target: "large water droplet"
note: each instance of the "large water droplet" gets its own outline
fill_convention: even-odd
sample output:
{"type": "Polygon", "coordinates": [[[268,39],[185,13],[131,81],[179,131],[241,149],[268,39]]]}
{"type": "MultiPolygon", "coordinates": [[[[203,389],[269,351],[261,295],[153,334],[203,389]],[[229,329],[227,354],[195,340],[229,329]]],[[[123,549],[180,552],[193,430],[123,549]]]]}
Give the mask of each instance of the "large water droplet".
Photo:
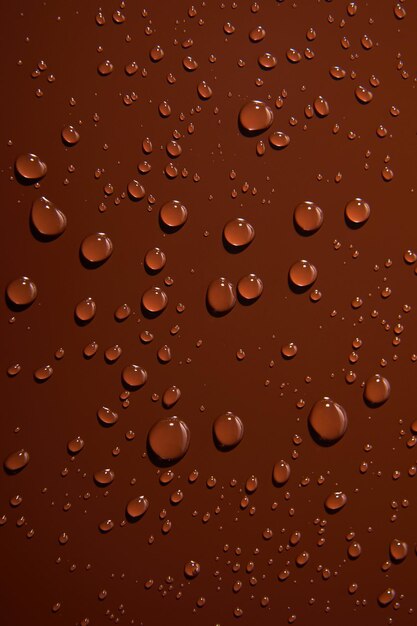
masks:
{"type": "Polygon", "coordinates": [[[324,217],[322,209],[318,205],[311,201],[304,201],[297,206],[294,211],[294,223],[302,233],[310,234],[315,232],[322,226],[324,217]]]}
{"type": "Polygon", "coordinates": [[[142,296],[142,306],[148,313],[152,315],[156,315],[162,312],[166,307],[168,303],[168,297],[164,291],[160,287],[155,286],[147,290],[142,296]]]}
{"type": "Polygon", "coordinates": [[[47,172],[47,166],[36,154],[26,153],[28,154],[23,154],[18,157],[15,162],[15,167],[18,174],[25,182],[34,182],[44,177],[47,172]]]}
{"type": "Polygon", "coordinates": [[[249,274],[249,275],[242,277],[239,281],[237,285],[237,290],[240,297],[243,300],[247,303],[253,302],[259,298],[262,293],[263,289],[263,284],[261,279],[254,274],[249,274]]]}
{"type": "Polygon", "coordinates": [[[37,295],[37,288],[34,282],[30,280],[30,278],[25,276],[18,278],[9,283],[6,290],[7,296],[12,304],[18,307],[26,307],[33,303],[37,295]]]}
{"type": "Polygon", "coordinates": [[[405,559],[408,553],[408,547],[407,543],[398,539],[393,539],[390,544],[390,555],[392,559],[396,562],[400,562],[405,559]]]}
{"type": "Polygon", "coordinates": [[[386,402],[389,398],[391,389],[390,384],[388,380],[382,376],[378,374],[374,374],[368,378],[365,384],[364,393],[364,398],[367,403],[372,406],[378,406],[386,402]]]}
{"type": "Polygon", "coordinates": [[[310,412],[308,419],[308,423],[310,431],[317,443],[324,445],[332,445],[341,439],[346,432],[348,421],[346,413],[343,407],[339,404],[335,402],[328,397],[324,397],[314,404],[310,412]]]}
{"type": "Polygon", "coordinates": [[[80,139],[80,135],[78,131],[71,125],[67,125],[69,126],[66,126],[62,129],[61,134],[63,140],[66,145],[71,146],[72,146],[78,143],[80,139]]]}
{"type": "Polygon", "coordinates": [[[132,520],[136,520],[140,518],[145,514],[149,507],[149,501],[145,496],[141,495],[137,497],[130,500],[126,506],[126,512],[128,517],[132,520]]]}
{"type": "Polygon", "coordinates": [[[206,298],[208,307],[211,313],[215,315],[223,315],[232,310],[236,302],[236,294],[234,286],[227,278],[221,277],[214,280],[208,286],[206,298]]]}
{"type": "Polygon", "coordinates": [[[293,264],[290,268],[289,273],[289,278],[293,286],[300,289],[305,289],[314,283],[317,277],[317,271],[314,265],[312,265],[309,261],[305,260],[299,260],[293,264]]]}
{"type": "Polygon", "coordinates": [[[381,593],[378,597],[378,601],[380,605],[384,607],[388,605],[394,600],[396,596],[396,591],[392,588],[387,588],[386,590],[381,593]]]}
{"type": "Polygon", "coordinates": [[[52,202],[43,196],[34,200],[31,210],[31,223],[39,235],[50,238],[54,238],[62,234],[66,228],[67,220],[65,214],[52,202]]]}
{"type": "Polygon", "coordinates": [[[223,230],[224,241],[235,249],[242,249],[249,245],[252,241],[254,239],[255,233],[253,226],[243,218],[235,218],[226,223],[223,230]]]}
{"type": "Polygon", "coordinates": [[[4,464],[5,469],[9,472],[14,473],[19,471],[23,469],[28,464],[30,459],[29,454],[26,450],[22,449],[12,453],[5,459],[4,464]]]}
{"type": "Polygon", "coordinates": [[[239,115],[239,123],[244,132],[251,134],[257,134],[269,128],[273,121],[274,117],[272,109],[263,102],[261,101],[254,100],[246,103],[241,109],[239,115]]]}
{"type": "Polygon", "coordinates": [[[160,248],[156,247],[147,251],[145,258],[145,263],[146,267],[150,272],[155,273],[161,270],[165,266],[166,260],[166,255],[160,248]]]}
{"type": "Polygon", "coordinates": [[[325,507],[329,512],[334,513],[338,511],[344,507],[347,502],[347,495],[340,491],[335,491],[328,495],[325,501],[325,507]]]}
{"type": "Polygon", "coordinates": [[[159,215],[162,226],[169,230],[173,231],[178,229],[185,224],[188,214],[187,208],[178,200],[171,200],[166,203],[161,207],[159,215]]]}
{"type": "Polygon", "coordinates": [[[115,475],[113,471],[109,468],[104,468],[106,469],[99,470],[94,473],[94,479],[97,484],[101,486],[105,486],[110,484],[114,479],[115,475]]]}
{"type": "Polygon", "coordinates": [[[113,245],[111,240],[105,233],[99,232],[87,236],[81,243],[81,253],[85,261],[93,265],[97,265],[103,263],[111,256],[113,249],[113,245]]]}
{"type": "Polygon", "coordinates": [[[345,208],[345,214],[346,220],[349,225],[356,227],[363,225],[368,219],[370,215],[370,207],[367,202],[360,198],[356,198],[350,201],[349,201],[345,208]]]}
{"type": "Polygon", "coordinates": [[[142,367],[134,364],[130,364],[123,369],[122,374],[122,380],[125,385],[129,388],[133,389],[137,389],[143,386],[147,380],[147,374],[146,370],[142,367]]]}
{"type": "Polygon", "coordinates": [[[242,440],[244,432],[244,427],[240,418],[231,412],[228,412],[219,416],[214,420],[213,427],[213,434],[215,443],[218,448],[222,450],[230,450],[238,445],[242,440]]]}
{"type": "Polygon", "coordinates": [[[273,481],[277,486],[281,486],[285,484],[289,479],[291,472],[290,465],[284,460],[280,460],[274,464],[272,476],[273,477],[273,481]]]}
{"type": "Polygon", "coordinates": [[[190,441],[190,432],[186,423],[178,417],[174,416],[160,419],[151,428],[148,434],[148,444],[151,451],[160,461],[167,462],[177,462],[185,455],[188,449],[190,441]]]}

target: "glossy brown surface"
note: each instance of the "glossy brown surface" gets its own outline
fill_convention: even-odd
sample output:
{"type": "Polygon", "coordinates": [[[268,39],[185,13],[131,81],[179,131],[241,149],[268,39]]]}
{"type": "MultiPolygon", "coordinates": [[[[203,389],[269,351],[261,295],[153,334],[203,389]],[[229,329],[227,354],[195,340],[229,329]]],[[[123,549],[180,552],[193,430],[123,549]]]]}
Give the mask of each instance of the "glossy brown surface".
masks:
{"type": "Polygon", "coordinates": [[[416,626],[417,425],[415,384],[417,363],[416,60],[417,4],[411,0],[211,2],[113,2],[16,0],[2,5],[2,123],[0,132],[3,245],[2,280],[2,387],[0,506],[1,589],[0,624],[7,626],[101,626],[107,623],[138,626],[244,625],[416,626]],[[319,407],[313,432],[308,416],[324,397],[335,402],[330,417],[319,407]]]}

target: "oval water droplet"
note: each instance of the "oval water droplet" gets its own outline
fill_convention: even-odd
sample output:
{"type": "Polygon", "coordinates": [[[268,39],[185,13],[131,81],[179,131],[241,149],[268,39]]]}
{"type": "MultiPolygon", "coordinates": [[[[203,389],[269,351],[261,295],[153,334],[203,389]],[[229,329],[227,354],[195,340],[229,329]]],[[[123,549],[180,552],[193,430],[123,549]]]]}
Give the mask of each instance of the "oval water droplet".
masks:
{"type": "Polygon", "coordinates": [[[186,563],[184,567],[184,572],[186,577],[191,579],[196,577],[200,572],[200,564],[195,561],[191,560],[186,563]]]}
{"type": "Polygon", "coordinates": [[[103,425],[107,426],[112,425],[117,422],[118,418],[118,414],[110,409],[110,408],[103,406],[98,409],[97,416],[99,420],[103,425]]]}
{"type": "Polygon", "coordinates": [[[148,435],[148,444],[150,449],[157,459],[164,462],[177,462],[185,455],[188,449],[190,441],[190,432],[186,423],[178,417],[174,416],[160,419],[150,429],[148,435]]]}
{"type": "Polygon", "coordinates": [[[94,479],[97,484],[101,486],[105,486],[108,485],[113,482],[115,475],[113,471],[109,468],[104,468],[106,469],[99,470],[94,473],[94,479]]]}
{"type": "Polygon", "coordinates": [[[308,424],[312,435],[316,442],[325,445],[332,445],[341,439],[346,432],[348,421],[346,413],[343,407],[339,404],[335,402],[328,397],[324,397],[316,402],[311,409],[308,419],[308,424]]]}
{"type": "Polygon", "coordinates": [[[385,378],[379,374],[374,374],[368,378],[365,384],[364,393],[364,398],[367,403],[372,406],[379,406],[386,402],[389,398],[391,389],[389,381],[385,378]]]}
{"type": "Polygon", "coordinates": [[[347,502],[347,495],[340,491],[335,491],[328,495],[325,501],[325,507],[329,512],[334,513],[340,510],[344,507],[347,502]]]}
{"type": "Polygon", "coordinates": [[[26,307],[33,303],[37,295],[37,288],[34,282],[29,278],[24,276],[11,281],[8,285],[6,291],[9,301],[14,305],[18,307],[26,307]]]}
{"type": "Polygon", "coordinates": [[[404,560],[408,553],[408,547],[407,543],[398,539],[393,539],[390,544],[390,548],[389,549],[391,558],[396,562],[400,562],[404,560]]]}
{"type": "Polygon", "coordinates": [[[140,518],[145,514],[149,507],[149,501],[145,496],[141,495],[135,498],[131,499],[126,506],[126,512],[128,517],[132,520],[136,520],[140,518]]]}
{"type": "Polygon", "coordinates": [[[163,404],[165,408],[169,408],[175,405],[178,400],[180,399],[181,395],[181,391],[177,386],[173,385],[165,390],[162,399],[163,404]]]}
{"type": "Polygon", "coordinates": [[[288,135],[283,132],[279,131],[274,131],[274,132],[270,134],[268,140],[269,138],[270,145],[274,148],[278,149],[282,149],[289,145],[290,141],[290,137],[288,135]]]}
{"type": "Polygon", "coordinates": [[[328,103],[322,96],[318,96],[315,100],[313,105],[316,113],[319,117],[324,117],[328,115],[330,111],[330,108],[328,103]]]}
{"type": "Polygon", "coordinates": [[[34,182],[44,177],[47,172],[47,166],[37,155],[30,153],[23,154],[18,157],[15,162],[15,168],[19,176],[26,182],[34,182]]]}
{"type": "Polygon", "coordinates": [[[214,441],[217,447],[222,450],[230,450],[237,446],[241,441],[243,437],[244,431],[243,423],[240,418],[231,412],[228,412],[219,416],[214,420],[213,427],[213,433],[214,441]]]}
{"type": "Polygon", "coordinates": [[[41,196],[33,201],[30,215],[31,223],[40,236],[54,238],[62,234],[66,230],[67,220],[65,214],[59,209],[58,209],[54,203],[43,196],[41,196]]]}
{"type": "Polygon", "coordinates": [[[277,486],[281,486],[285,484],[289,479],[291,472],[290,465],[284,460],[280,460],[274,464],[272,476],[273,477],[273,481],[277,486]]]}
{"type": "Polygon", "coordinates": [[[84,447],[84,440],[79,436],[76,437],[72,439],[73,440],[68,441],[67,446],[68,451],[72,454],[76,454],[81,451],[84,447]]]}
{"type": "Polygon", "coordinates": [[[125,367],[122,372],[122,380],[125,386],[131,389],[137,389],[143,386],[147,380],[147,374],[146,370],[142,367],[138,365],[134,364],[130,364],[125,367]]]}
{"type": "Polygon", "coordinates": [[[208,286],[206,298],[208,307],[211,313],[215,315],[223,315],[231,311],[235,305],[236,301],[236,294],[234,285],[226,277],[221,277],[214,280],[208,286]]]}
{"type": "Polygon", "coordinates": [[[360,85],[355,88],[355,95],[358,101],[362,104],[368,104],[373,98],[373,94],[371,91],[360,85]]]}
{"type": "Polygon", "coordinates": [[[387,606],[394,600],[396,596],[396,591],[392,588],[387,588],[386,590],[381,593],[378,597],[378,601],[381,606],[383,607],[387,606]]]}
{"type": "Polygon", "coordinates": [[[161,270],[165,266],[166,260],[166,255],[160,248],[156,247],[147,251],[145,258],[145,264],[147,268],[150,272],[157,272],[161,270]]]}
{"type": "Polygon", "coordinates": [[[30,458],[29,454],[25,449],[21,449],[12,453],[5,459],[4,464],[5,469],[9,472],[14,473],[19,471],[26,467],[29,462],[30,458]]]}
{"type": "Polygon", "coordinates": [[[80,135],[78,131],[71,125],[67,125],[62,129],[61,134],[63,142],[67,145],[70,146],[76,145],[79,141],[80,139],[80,135]]]}
{"type": "Polygon", "coordinates": [[[75,316],[78,321],[82,323],[86,323],[92,320],[96,313],[96,304],[92,298],[88,297],[78,303],[75,309],[75,316]]]}

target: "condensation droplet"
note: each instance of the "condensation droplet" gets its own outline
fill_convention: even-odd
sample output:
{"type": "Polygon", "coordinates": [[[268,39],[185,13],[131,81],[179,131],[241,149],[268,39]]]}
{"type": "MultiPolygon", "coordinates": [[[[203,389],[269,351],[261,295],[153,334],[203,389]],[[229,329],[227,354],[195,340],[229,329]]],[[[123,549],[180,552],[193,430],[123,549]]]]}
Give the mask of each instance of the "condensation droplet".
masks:
{"type": "Polygon", "coordinates": [[[216,446],[222,450],[230,450],[237,446],[242,440],[244,432],[244,427],[240,418],[230,411],[221,415],[216,418],[213,423],[213,435],[216,446]]]}
{"type": "Polygon", "coordinates": [[[159,419],[150,429],[148,435],[148,444],[150,449],[157,459],[164,462],[177,462],[185,455],[188,449],[190,441],[190,432],[186,423],[177,416],[159,419]]]}
{"type": "Polygon", "coordinates": [[[346,413],[343,407],[339,404],[335,402],[328,397],[324,397],[316,402],[311,409],[308,419],[309,428],[312,435],[316,442],[325,445],[332,445],[341,439],[345,433],[347,428],[348,422],[346,413]]]}

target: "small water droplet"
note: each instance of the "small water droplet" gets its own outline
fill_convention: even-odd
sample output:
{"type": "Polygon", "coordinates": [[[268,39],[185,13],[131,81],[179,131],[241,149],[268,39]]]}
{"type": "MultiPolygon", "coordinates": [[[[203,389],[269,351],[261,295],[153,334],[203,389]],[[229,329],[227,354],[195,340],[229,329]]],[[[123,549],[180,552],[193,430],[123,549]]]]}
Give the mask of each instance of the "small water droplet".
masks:
{"type": "Polygon", "coordinates": [[[85,237],[83,241],[82,241],[80,250],[84,260],[93,265],[97,265],[105,262],[111,255],[113,251],[113,245],[111,239],[104,233],[98,232],[85,237]]]}
{"type": "Polygon", "coordinates": [[[213,435],[216,446],[222,450],[230,450],[238,445],[242,440],[244,432],[244,427],[240,418],[231,412],[224,413],[216,418],[213,423],[213,435]]]}
{"type": "Polygon", "coordinates": [[[391,388],[388,380],[382,376],[378,374],[374,374],[368,378],[365,384],[364,393],[364,398],[366,402],[370,405],[375,407],[379,406],[387,401],[390,395],[391,388]]]}
{"type": "Polygon", "coordinates": [[[43,196],[41,196],[33,201],[30,215],[31,223],[40,236],[54,238],[60,235],[65,231],[67,224],[67,220],[65,215],[54,203],[43,196]]]}
{"type": "Polygon", "coordinates": [[[37,288],[34,282],[29,278],[24,276],[11,281],[8,285],[6,291],[8,298],[12,304],[18,307],[26,307],[33,303],[37,295],[37,288]]]}
{"type": "Polygon", "coordinates": [[[291,469],[289,464],[284,460],[280,460],[274,464],[272,476],[273,476],[273,481],[277,486],[281,486],[285,484],[289,479],[291,473],[291,469]]]}
{"type": "Polygon", "coordinates": [[[137,520],[145,514],[149,507],[149,501],[145,496],[141,495],[130,500],[126,506],[126,512],[128,517],[132,520],[137,520]]]}
{"type": "Polygon", "coordinates": [[[370,214],[370,207],[368,203],[364,200],[360,198],[354,198],[353,200],[349,201],[345,208],[345,214],[346,220],[349,225],[356,227],[363,225],[369,218],[370,214]]]}
{"type": "Polygon", "coordinates": [[[336,512],[343,508],[347,502],[347,495],[340,491],[336,491],[328,495],[325,501],[325,506],[328,511],[332,513],[336,512]]]}
{"type": "Polygon", "coordinates": [[[29,462],[30,458],[29,454],[25,449],[21,449],[12,453],[5,459],[4,464],[5,469],[9,472],[14,473],[19,471],[26,467],[29,462]]]}

